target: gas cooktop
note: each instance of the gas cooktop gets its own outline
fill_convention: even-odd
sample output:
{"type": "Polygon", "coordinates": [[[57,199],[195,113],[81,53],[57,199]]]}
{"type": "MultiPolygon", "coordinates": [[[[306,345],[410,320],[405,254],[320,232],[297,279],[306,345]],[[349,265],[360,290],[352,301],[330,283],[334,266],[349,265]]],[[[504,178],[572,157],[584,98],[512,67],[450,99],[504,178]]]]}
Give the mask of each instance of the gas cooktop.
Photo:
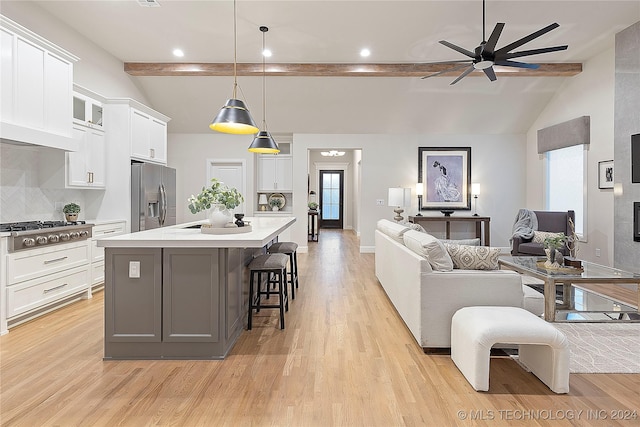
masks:
{"type": "Polygon", "coordinates": [[[68,222],[62,221],[25,221],[27,222],[22,222],[0,223],[0,232],[22,231],[44,229],[49,228],[70,226],[79,225],[85,224],[85,221],[68,222]]]}

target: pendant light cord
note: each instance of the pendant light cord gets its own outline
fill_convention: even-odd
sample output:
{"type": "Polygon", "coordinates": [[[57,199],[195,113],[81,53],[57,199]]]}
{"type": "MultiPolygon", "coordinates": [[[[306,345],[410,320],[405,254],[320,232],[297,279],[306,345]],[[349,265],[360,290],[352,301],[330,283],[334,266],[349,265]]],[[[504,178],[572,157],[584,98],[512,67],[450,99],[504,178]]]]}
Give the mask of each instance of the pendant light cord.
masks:
{"type": "Polygon", "coordinates": [[[237,29],[236,25],[237,17],[236,4],[236,0],[234,0],[233,5],[233,10],[234,20],[233,24],[234,40],[234,83],[232,99],[236,99],[237,79],[237,29]]]}
{"type": "Polygon", "coordinates": [[[263,26],[259,28],[262,32],[262,68],[263,76],[262,74],[263,83],[262,87],[263,115],[263,128],[266,132],[266,78],[265,55],[265,34],[268,30],[269,27],[263,26]]]}

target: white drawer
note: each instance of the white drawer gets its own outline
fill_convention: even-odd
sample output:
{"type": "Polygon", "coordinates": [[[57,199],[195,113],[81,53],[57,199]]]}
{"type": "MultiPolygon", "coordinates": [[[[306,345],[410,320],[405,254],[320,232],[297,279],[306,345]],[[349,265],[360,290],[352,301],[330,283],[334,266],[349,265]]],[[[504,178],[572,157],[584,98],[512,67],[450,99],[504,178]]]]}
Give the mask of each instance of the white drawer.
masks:
{"type": "Polygon", "coordinates": [[[99,284],[104,282],[104,262],[100,262],[96,263],[92,263],[91,268],[92,285],[94,285],[99,284]]]}
{"type": "Polygon", "coordinates": [[[114,223],[98,225],[94,226],[92,230],[92,243],[91,254],[92,262],[101,262],[104,258],[104,247],[97,247],[97,241],[102,237],[109,237],[125,233],[126,226],[126,222],[120,222],[118,223],[114,223]]]}
{"type": "Polygon", "coordinates": [[[89,239],[84,241],[62,244],[49,247],[17,252],[8,255],[7,260],[7,284],[11,285],[53,273],[88,264],[89,260],[90,250],[89,239]]]}
{"type": "Polygon", "coordinates": [[[7,318],[22,314],[38,308],[79,292],[86,291],[89,287],[89,274],[87,266],[84,266],[32,280],[13,286],[6,287],[7,297],[7,318]]]}

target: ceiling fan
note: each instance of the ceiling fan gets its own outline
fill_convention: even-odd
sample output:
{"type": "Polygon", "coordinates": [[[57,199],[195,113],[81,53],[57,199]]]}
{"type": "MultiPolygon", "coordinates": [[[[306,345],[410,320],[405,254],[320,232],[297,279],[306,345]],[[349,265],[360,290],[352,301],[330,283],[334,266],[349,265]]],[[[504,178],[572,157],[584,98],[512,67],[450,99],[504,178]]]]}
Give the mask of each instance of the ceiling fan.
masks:
{"type": "Polygon", "coordinates": [[[482,70],[489,79],[494,82],[497,78],[493,67],[494,65],[521,68],[537,69],[540,65],[514,61],[510,59],[526,56],[559,51],[568,49],[568,45],[559,46],[514,52],[511,51],[537,38],[558,27],[559,23],[554,23],[496,50],[496,44],[506,23],[497,23],[487,41],[485,37],[485,0],[483,0],[483,41],[473,52],[443,40],[438,42],[465,55],[471,59],[433,62],[427,64],[463,64],[422,77],[423,79],[466,68],[459,77],[454,80],[451,85],[456,83],[475,70],[482,70]]]}

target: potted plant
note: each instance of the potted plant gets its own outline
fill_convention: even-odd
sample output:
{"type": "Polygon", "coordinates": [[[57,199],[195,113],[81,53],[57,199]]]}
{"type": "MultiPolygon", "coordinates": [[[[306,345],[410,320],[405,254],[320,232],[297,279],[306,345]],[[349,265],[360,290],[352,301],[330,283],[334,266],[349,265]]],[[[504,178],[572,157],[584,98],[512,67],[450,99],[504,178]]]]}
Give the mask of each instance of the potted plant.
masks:
{"type": "Polygon", "coordinates": [[[230,188],[216,178],[212,178],[210,187],[203,187],[201,192],[197,195],[191,195],[188,199],[190,211],[194,214],[204,210],[210,210],[210,222],[213,227],[224,227],[227,222],[231,221],[231,211],[242,203],[244,199],[240,192],[234,188],[230,188]]]}
{"type": "Polygon", "coordinates": [[[545,238],[543,244],[547,256],[547,260],[544,266],[549,267],[557,268],[561,265],[555,260],[559,253],[560,256],[562,255],[557,251],[565,245],[566,237],[563,232],[558,234],[550,237],[545,238]]]}
{"type": "Polygon", "coordinates": [[[65,215],[67,221],[70,222],[76,222],[78,217],[78,215],[81,210],[80,206],[77,204],[72,202],[67,204],[63,207],[63,212],[65,215]]]}
{"type": "Polygon", "coordinates": [[[274,197],[269,200],[269,205],[271,206],[272,210],[273,211],[277,211],[282,207],[283,203],[281,199],[279,198],[274,197]]]}
{"type": "Polygon", "coordinates": [[[317,210],[318,206],[318,203],[316,202],[309,202],[308,204],[308,208],[311,210],[317,210]]]}

